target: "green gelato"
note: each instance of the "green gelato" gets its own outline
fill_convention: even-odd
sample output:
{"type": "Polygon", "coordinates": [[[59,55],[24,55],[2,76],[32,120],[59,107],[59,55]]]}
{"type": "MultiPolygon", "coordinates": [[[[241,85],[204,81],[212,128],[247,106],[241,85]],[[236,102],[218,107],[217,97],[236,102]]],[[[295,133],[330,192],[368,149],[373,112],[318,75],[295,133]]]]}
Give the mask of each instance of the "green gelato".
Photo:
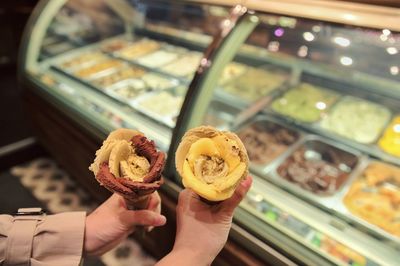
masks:
{"type": "Polygon", "coordinates": [[[329,91],[325,89],[319,88],[310,84],[306,83],[302,83],[297,87],[293,88],[286,92],[282,97],[275,100],[272,104],[272,109],[276,112],[293,118],[300,121],[305,122],[313,122],[318,121],[333,103],[337,100],[338,96],[335,92],[329,91]]]}

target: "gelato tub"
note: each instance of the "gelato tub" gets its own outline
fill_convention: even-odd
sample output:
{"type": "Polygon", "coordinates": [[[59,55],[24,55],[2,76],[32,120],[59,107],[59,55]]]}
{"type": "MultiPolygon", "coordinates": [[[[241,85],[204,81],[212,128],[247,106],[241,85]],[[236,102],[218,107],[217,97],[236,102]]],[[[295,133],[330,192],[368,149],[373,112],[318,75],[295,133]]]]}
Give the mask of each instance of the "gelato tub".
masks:
{"type": "Polygon", "coordinates": [[[293,183],[306,190],[318,195],[328,196],[333,194],[340,189],[349,176],[352,171],[358,163],[358,157],[355,155],[318,140],[308,140],[299,147],[288,157],[280,165],[277,170],[279,176],[293,183]]]}
{"type": "Polygon", "coordinates": [[[390,154],[395,156],[400,157],[400,116],[396,116],[389,125],[384,132],[383,136],[381,138],[378,143],[380,148],[386,152],[390,154]]]}
{"type": "Polygon", "coordinates": [[[118,52],[118,56],[122,57],[126,59],[132,60],[144,55],[152,52],[160,48],[160,44],[158,42],[151,40],[145,39],[134,43],[118,52]]]}
{"type": "Polygon", "coordinates": [[[141,57],[136,60],[137,63],[145,66],[151,68],[157,68],[169,63],[177,58],[178,58],[179,55],[175,53],[167,51],[161,50],[159,50],[149,54],[141,57]]]}
{"type": "Polygon", "coordinates": [[[102,44],[100,48],[101,50],[108,53],[112,53],[120,50],[127,47],[132,44],[131,42],[124,40],[120,39],[117,39],[108,41],[107,42],[102,44]]]}
{"type": "Polygon", "coordinates": [[[200,63],[202,56],[200,53],[193,53],[193,52],[185,55],[181,57],[175,61],[161,68],[160,70],[171,75],[180,77],[184,77],[193,74],[197,69],[200,63]]]}
{"type": "Polygon", "coordinates": [[[363,172],[360,177],[353,182],[349,190],[345,196],[343,202],[350,212],[366,221],[379,227],[393,235],[400,237],[400,168],[387,164],[379,162],[371,162],[363,172]]]}
{"type": "Polygon", "coordinates": [[[138,98],[130,104],[138,111],[163,124],[171,128],[175,127],[176,119],[180,111],[181,106],[183,102],[184,98],[175,92],[175,90],[171,91],[165,91],[149,93],[138,98]]]}
{"type": "Polygon", "coordinates": [[[67,70],[75,68],[81,68],[88,65],[107,58],[105,55],[100,52],[89,52],[87,53],[83,53],[76,56],[63,62],[62,62],[60,66],[64,69],[68,69],[67,70]]]}
{"type": "Polygon", "coordinates": [[[113,97],[118,99],[124,102],[128,102],[134,99],[138,96],[143,94],[147,92],[147,89],[145,84],[142,80],[134,79],[130,79],[118,83],[106,89],[106,92],[113,97]]]}
{"type": "Polygon", "coordinates": [[[304,122],[314,122],[319,120],[338,98],[338,94],[334,92],[317,87],[307,83],[301,83],[300,85],[287,91],[283,96],[275,100],[272,104],[272,109],[276,112],[295,119],[304,122]]]}
{"type": "Polygon", "coordinates": [[[349,96],[348,96],[341,99],[321,122],[321,127],[337,134],[343,136],[361,143],[372,143],[377,139],[389,120],[392,113],[384,106],[349,96]]]}
{"type": "Polygon", "coordinates": [[[90,78],[95,75],[111,70],[115,68],[121,67],[125,64],[124,63],[118,60],[112,59],[107,59],[85,68],[83,68],[79,70],[74,72],[73,74],[78,77],[87,79],[90,78]]]}
{"type": "Polygon", "coordinates": [[[277,158],[299,139],[299,133],[295,131],[291,130],[271,121],[265,120],[259,120],[238,131],[238,136],[243,142],[248,152],[248,155],[251,163],[260,164],[267,164],[277,158]]]}
{"type": "Polygon", "coordinates": [[[254,101],[261,97],[266,95],[283,84],[286,79],[286,75],[282,73],[278,72],[273,72],[262,69],[253,68],[249,68],[247,71],[237,78],[233,80],[222,88],[224,91],[234,95],[237,97],[242,98],[248,101],[254,101]]]}
{"type": "Polygon", "coordinates": [[[135,78],[138,78],[144,75],[147,72],[142,68],[134,66],[129,66],[127,67],[121,68],[112,73],[109,74],[98,78],[91,81],[96,85],[96,86],[104,88],[110,86],[123,80],[135,78]]]}
{"type": "Polygon", "coordinates": [[[145,82],[148,87],[154,90],[164,90],[173,87],[177,86],[179,83],[177,80],[168,78],[154,73],[148,73],[141,77],[141,79],[145,82]]]}

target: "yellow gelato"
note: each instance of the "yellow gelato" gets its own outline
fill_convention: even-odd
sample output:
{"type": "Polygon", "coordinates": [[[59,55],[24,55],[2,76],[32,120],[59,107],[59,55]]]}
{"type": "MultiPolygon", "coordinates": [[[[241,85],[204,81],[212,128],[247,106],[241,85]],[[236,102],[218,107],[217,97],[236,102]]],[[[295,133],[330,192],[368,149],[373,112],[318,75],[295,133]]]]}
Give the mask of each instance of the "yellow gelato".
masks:
{"type": "Polygon", "coordinates": [[[390,124],[386,129],[378,144],[384,151],[390,154],[400,157],[400,116],[398,116],[394,118],[390,124]]]}
{"type": "Polygon", "coordinates": [[[248,156],[243,144],[237,136],[230,132],[223,131],[221,132],[211,127],[202,126],[189,131],[184,135],[176,153],[176,166],[178,171],[182,178],[183,185],[194,190],[200,196],[210,201],[221,201],[231,197],[240,181],[248,175],[248,156]]]}

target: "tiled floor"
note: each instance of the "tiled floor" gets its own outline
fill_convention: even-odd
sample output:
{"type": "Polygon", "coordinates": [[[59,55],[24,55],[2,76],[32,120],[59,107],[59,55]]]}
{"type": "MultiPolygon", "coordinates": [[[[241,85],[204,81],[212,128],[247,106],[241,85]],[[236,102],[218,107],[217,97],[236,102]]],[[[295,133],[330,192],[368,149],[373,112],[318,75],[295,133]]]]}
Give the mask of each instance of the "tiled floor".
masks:
{"type": "MultiPolygon", "coordinates": [[[[0,173],[0,213],[14,213],[18,207],[28,207],[39,206],[52,213],[83,210],[90,212],[96,207],[95,203],[83,189],[77,186],[75,182],[70,178],[66,172],[59,168],[53,160],[46,158],[38,158],[26,164],[13,167],[7,172],[0,173]]],[[[113,250],[104,255],[98,260],[86,260],[84,266],[95,265],[119,266],[132,265],[142,266],[155,265],[155,260],[147,255],[134,240],[128,239],[113,250]]]]}

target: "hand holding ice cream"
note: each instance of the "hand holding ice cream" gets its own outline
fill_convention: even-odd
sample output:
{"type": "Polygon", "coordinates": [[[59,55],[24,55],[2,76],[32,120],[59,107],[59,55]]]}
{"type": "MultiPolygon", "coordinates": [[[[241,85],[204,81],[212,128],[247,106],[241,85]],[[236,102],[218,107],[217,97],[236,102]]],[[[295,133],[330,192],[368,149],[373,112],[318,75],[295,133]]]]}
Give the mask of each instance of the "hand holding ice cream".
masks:
{"type": "Polygon", "coordinates": [[[202,126],[190,130],[184,135],[176,153],[176,165],[178,173],[181,175],[183,184],[186,188],[190,188],[196,193],[206,200],[216,202],[225,200],[231,197],[239,183],[248,175],[248,156],[245,148],[238,136],[233,133],[226,131],[220,131],[208,126],[202,126]]]}
{"type": "Polygon", "coordinates": [[[168,265],[173,265],[177,266],[184,265],[211,265],[213,261],[224,246],[227,240],[232,223],[232,219],[234,211],[244,197],[251,186],[252,182],[252,178],[248,176],[239,183],[231,197],[216,205],[211,205],[204,203],[196,193],[189,189],[185,189],[180,193],[177,208],[177,233],[174,246],[171,252],[158,263],[157,266],[168,265]]]}

